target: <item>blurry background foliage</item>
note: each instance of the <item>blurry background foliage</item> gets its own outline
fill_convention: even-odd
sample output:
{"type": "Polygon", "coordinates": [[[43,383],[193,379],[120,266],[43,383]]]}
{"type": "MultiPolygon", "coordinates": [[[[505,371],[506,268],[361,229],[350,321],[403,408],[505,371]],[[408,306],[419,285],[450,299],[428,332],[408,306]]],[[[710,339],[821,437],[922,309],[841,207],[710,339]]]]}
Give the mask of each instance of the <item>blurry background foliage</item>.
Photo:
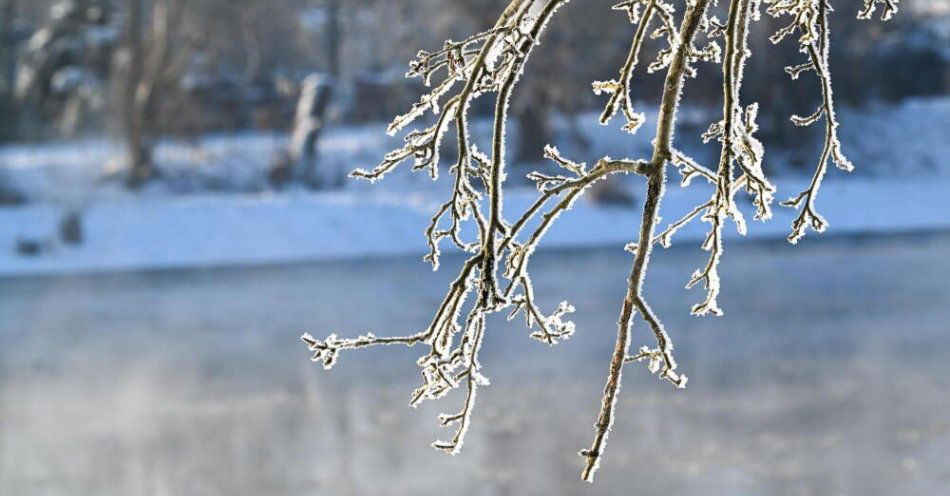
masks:
{"type": "MultiPolygon", "coordinates": [[[[318,131],[309,137],[315,142],[326,125],[387,120],[412,103],[422,90],[419,81],[403,79],[406,64],[417,50],[438,48],[445,38],[457,39],[490,25],[501,6],[500,0],[283,0],[276,2],[251,0],[0,0],[0,142],[57,140],[109,133],[124,140],[128,149],[125,164],[134,167],[129,183],[138,185],[154,175],[151,152],[157,140],[168,137],[191,139],[204,134],[241,130],[289,131],[293,126],[307,77],[322,90],[307,104],[318,131]]],[[[940,0],[907,0],[893,23],[862,23],[855,18],[860,0],[842,0],[835,5],[831,59],[838,102],[853,105],[946,93],[950,80],[950,33],[947,3],[940,0]]],[[[630,26],[624,17],[610,10],[611,0],[596,0],[568,5],[569,14],[557,17],[537,56],[529,64],[524,84],[515,97],[515,116],[521,124],[516,146],[518,163],[539,161],[543,145],[553,140],[552,115],[567,119],[570,139],[583,147],[585,138],[573,129],[576,115],[599,107],[589,83],[611,77],[627,49],[630,26]]],[[[747,100],[760,102],[764,141],[781,147],[803,136],[787,122],[789,114],[811,106],[818,92],[809,78],[792,83],[781,69],[798,61],[794,43],[763,51],[776,20],[755,23],[751,49],[754,55],[743,89],[747,100]]],[[[715,106],[721,94],[714,70],[687,85],[686,101],[715,106]]],[[[635,99],[654,100],[660,92],[661,76],[635,77],[635,99]]],[[[274,157],[272,179],[278,182],[295,176],[279,169],[292,168],[285,158],[274,157]]],[[[340,181],[307,181],[310,186],[327,187],[340,181]]],[[[302,152],[290,150],[288,156],[296,161],[302,152]]]]}

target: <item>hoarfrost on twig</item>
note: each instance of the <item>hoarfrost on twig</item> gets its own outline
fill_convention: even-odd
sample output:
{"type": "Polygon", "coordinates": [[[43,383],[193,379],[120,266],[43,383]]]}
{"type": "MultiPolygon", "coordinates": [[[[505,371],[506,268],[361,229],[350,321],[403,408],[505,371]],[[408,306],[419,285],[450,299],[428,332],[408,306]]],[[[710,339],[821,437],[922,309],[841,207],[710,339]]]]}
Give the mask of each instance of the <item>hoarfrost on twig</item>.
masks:
{"type": "MultiPolygon", "coordinates": [[[[356,169],[352,176],[376,182],[410,159],[414,171],[426,171],[434,181],[440,177],[442,138],[454,128],[457,154],[447,169],[453,185],[451,195],[437,208],[424,232],[430,250],[424,259],[438,270],[442,243],[446,239],[468,255],[427,327],[417,333],[396,337],[378,337],[369,332],[354,338],[301,336],[316,361],[331,369],[342,351],[379,345],[425,345],[427,351],[417,360],[423,383],[410,394],[410,406],[445,396],[458,388],[464,391],[460,410],[438,416],[439,425],[456,428],[450,439],[433,442],[433,447],[455,455],[461,449],[471,422],[478,388],[489,385],[478,359],[489,314],[507,310],[509,320],[521,313],[534,339],[551,346],[572,337],[577,328],[567,317],[576,309],[565,300],[545,314],[535,295],[529,261],[550,228],[595,183],[617,173],[643,176],[646,192],[637,241],[624,246],[634,257],[619,318],[617,336],[591,447],[580,451],[585,460],[582,478],[590,482],[599,466],[614,419],[624,365],[644,362],[649,372],[681,389],[688,380],[677,368],[670,336],[642,292],[653,244],[669,247],[678,230],[697,219],[710,225],[702,247],[710,257],[691,277],[686,286],[703,285],[707,295],[690,310],[694,315],[723,314],[717,298],[721,292],[719,264],[723,256],[723,230],[729,220],[742,235],[749,229],[735,196],[743,190],[752,197],[754,220],[769,220],[775,188],[764,173],[764,147],[756,137],[758,104],[742,102],[741,85],[749,52],[750,23],[759,19],[760,0],[729,0],[726,21],[709,14],[711,0],[686,0],[679,16],[672,0],[624,0],[614,5],[634,26],[628,53],[614,79],[593,82],[594,92],[608,97],[598,121],[605,125],[620,112],[623,116],[622,130],[636,133],[647,117],[634,109],[630,85],[648,37],[661,42],[646,72],[666,71],[652,155],[641,159],[599,158],[592,167],[564,156],[555,146],[545,146],[544,156],[558,167],[559,173],[529,172],[528,177],[537,187],[539,198],[511,222],[502,215],[509,101],[526,63],[553,15],[570,0],[510,0],[493,27],[459,41],[446,41],[440,50],[418,52],[406,75],[421,78],[430,91],[389,125],[388,133],[397,134],[431,112],[435,121],[407,131],[403,146],[385,155],[372,170],[356,169]],[[717,167],[706,167],[675,148],[675,120],[685,80],[696,75],[702,62],[719,64],[723,81],[723,113],[701,137],[721,145],[717,167]],[[667,165],[675,167],[685,188],[698,179],[714,188],[711,197],[660,230],[660,204],[665,192],[667,165]],[[495,97],[491,147],[480,152],[469,134],[468,114],[473,101],[488,93],[495,97]],[[631,326],[637,313],[647,323],[655,342],[630,355],[631,326]],[[473,239],[462,239],[463,225],[475,226],[473,239]]],[[[769,15],[792,19],[770,38],[776,44],[795,34],[804,62],[785,69],[793,80],[813,72],[821,84],[821,104],[811,115],[790,117],[795,125],[806,126],[825,121],[824,145],[809,187],[781,204],[801,210],[793,223],[789,241],[795,244],[809,228],[821,233],[828,223],[816,210],[816,197],[830,161],[846,172],[854,168],[843,154],[838,137],[828,58],[830,0],[765,0],[769,15]]],[[[880,3],[884,20],[897,11],[896,0],[865,0],[859,18],[870,18],[880,3]]]]}

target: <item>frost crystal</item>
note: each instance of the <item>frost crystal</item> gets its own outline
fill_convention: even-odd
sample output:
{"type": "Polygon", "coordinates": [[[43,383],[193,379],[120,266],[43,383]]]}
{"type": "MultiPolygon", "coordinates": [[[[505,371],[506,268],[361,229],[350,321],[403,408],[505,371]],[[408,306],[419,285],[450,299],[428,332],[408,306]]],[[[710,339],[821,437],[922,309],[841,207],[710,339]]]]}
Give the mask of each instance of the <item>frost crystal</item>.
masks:
{"type": "MultiPolygon", "coordinates": [[[[401,132],[431,111],[435,121],[406,132],[405,145],[389,153],[371,170],[358,169],[351,175],[374,182],[411,159],[413,171],[426,171],[434,181],[440,177],[442,138],[454,128],[458,157],[447,169],[453,185],[448,199],[437,208],[424,232],[430,249],[424,260],[438,270],[441,242],[447,240],[468,255],[426,329],[400,337],[378,337],[370,333],[344,340],[333,333],[321,341],[305,333],[302,338],[316,361],[331,369],[343,350],[390,344],[423,345],[428,350],[417,360],[423,382],[410,396],[411,407],[459,389],[464,391],[459,411],[438,416],[440,425],[455,428],[452,437],[433,443],[433,447],[455,455],[461,448],[471,421],[478,388],[489,385],[478,360],[489,314],[506,311],[510,320],[521,313],[533,339],[552,346],[573,336],[576,325],[567,318],[575,309],[566,301],[547,314],[536,299],[529,268],[531,258],[548,229],[592,185],[614,173],[633,174],[644,177],[646,192],[638,239],[624,247],[634,255],[618,326],[618,333],[591,448],[580,451],[586,462],[581,477],[590,482],[599,465],[613,421],[624,365],[644,361],[649,372],[681,389],[688,379],[677,370],[672,341],[642,292],[653,244],[669,247],[677,231],[697,218],[710,226],[701,248],[709,253],[708,261],[693,273],[686,287],[701,285],[707,293],[691,310],[694,315],[721,314],[719,263],[723,256],[723,230],[728,221],[743,235],[749,229],[735,196],[743,191],[752,197],[754,220],[769,220],[775,188],[763,172],[764,147],[756,137],[758,104],[742,102],[741,85],[749,50],[750,23],[759,19],[760,0],[729,0],[726,21],[707,13],[711,0],[686,0],[679,16],[672,0],[624,0],[613,6],[635,25],[627,55],[615,79],[593,82],[593,91],[608,98],[598,121],[606,126],[617,113],[623,114],[622,130],[635,134],[647,117],[632,107],[631,82],[647,37],[660,42],[646,72],[666,71],[652,155],[639,160],[601,158],[592,166],[566,158],[553,145],[544,148],[544,156],[560,169],[560,173],[529,172],[539,198],[511,222],[502,216],[509,101],[526,63],[550,19],[569,0],[511,0],[492,28],[457,42],[449,40],[437,51],[419,51],[406,76],[420,78],[431,90],[387,128],[390,134],[401,132]],[[700,62],[720,65],[723,82],[723,113],[701,137],[720,146],[719,163],[713,168],[702,165],[676,149],[672,132],[684,82],[697,74],[700,62]],[[659,207],[666,187],[667,164],[676,167],[685,188],[698,178],[714,188],[711,197],[660,231],[659,207]],[[471,140],[467,115],[474,99],[493,93],[495,108],[490,149],[482,153],[471,140]],[[647,324],[656,343],[630,355],[632,321],[638,313],[647,324]],[[472,225],[476,233],[472,240],[461,239],[462,226],[472,225]]],[[[830,160],[845,172],[854,168],[843,154],[838,138],[828,58],[830,0],[765,0],[768,15],[792,19],[770,38],[776,44],[795,34],[805,62],[785,69],[793,80],[813,72],[821,84],[821,106],[808,116],[791,115],[792,122],[802,127],[825,121],[824,146],[809,187],[781,204],[800,209],[788,240],[795,244],[809,228],[821,233],[828,223],[816,210],[815,199],[830,160]]],[[[881,3],[885,20],[897,10],[896,0],[865,0],[859,18],[869,18],[881,3]]]]}

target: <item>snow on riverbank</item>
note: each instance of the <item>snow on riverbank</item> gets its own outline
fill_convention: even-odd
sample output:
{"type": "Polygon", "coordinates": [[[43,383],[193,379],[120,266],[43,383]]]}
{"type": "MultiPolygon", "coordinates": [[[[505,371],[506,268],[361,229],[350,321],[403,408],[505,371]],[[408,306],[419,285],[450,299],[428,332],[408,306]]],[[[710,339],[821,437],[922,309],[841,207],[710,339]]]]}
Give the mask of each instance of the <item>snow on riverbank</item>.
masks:
{"type": "MultiPolygon", "coordinates": [[[[279,194],[130,197],[97,202],[82,212],[84,241],[75,247],[57,242],[57,230],[64,211],[46,203],[0,209],[0,276],[100,272],[150,269],[269,264],[424,254],[427,248],[422,233],[440,197],[429,193],[356,195],[344,193],[316,194],[296,192],[279,194]],[[18,254],[14,247],[25,239],[40,244],[42,253],[31,256],[18,254]]],[[[893,179],[851,177],[828,181],[820,192],[819,209],[830,221],[829,233],[835,235],[872,232],[942,231],[950,228],[950,178],[924,177],[893,179]]],[[[542,243],[542,249],[614,245],[618,249],[635,238],[639,221],[638,209],[598,206],[583,200],[555,224],[542,243]]],[[[674,220],[708,197],[709,190],[696,187],[685,190],[671,187],[662,209],[665,222],[674,220]]],[[[794,211],[777,206],[775,218],[766,223],[751,223],[749,239],[780,239],[787,235],[794,211]]],[[[509,217],[524,210],[538,196],[535,191],[524,189],[511,191],[504,204],[509,217]]],[[[698,244],[708,225],[694,222],[678,233],[673,245],[698,244]]],[[[798,191],[805,184],[797,179],[778,182],[781,199],[798,191]]],[[[810,232],[804,242],[814,241],[818,236],[810,232]]],[[[730,238],[738,237],[730,226],[730,238]]]]}
{"type": "MultiPolygon", "coordinates": [[[[845,152],[857,167],[854,175],[910,176],[919,174],[950,175],[950,142],[945,138],[950,125],[950,96],[911,99],[895,104],[877,104],[859,108],[841,108],[839,132],[845,152]]],[[[166,140],[157,144],[155,160],[160,179],[147,185],[147,193],[177,195],[216,192],[256,193],[271,190],[267,172],[288,142],[285,135],[250,131],[226,135],[212,135],[189,141],[166,140]]],[[[100,197],[127,194],[116,181],[104,181],[103,173],[117,169],[123,151],[120,144],[103,139],[87,139],[74,142],[13,144],[0,146],[0,192],[6,188],[28,202],[84,203],[100,197]]],[[[640,157],[652,154],[651,140],[655,134],[655,119],[649,119],[634,136],[622,130],[618,125],[600,126],[595,112],[577,115],[572,127],[563,118],[555,119],[553,140],[570,159],[591,162],[605,155],[616,157],[640,157]],[[577,139],[580,135],[589,146],[581,146],[577,139]]],[[[373,168],[387,151],[402,145],[402,139],[387,137],[384,124],[331,126],[320,140],[320,167],[326,184],[336,184],[353,168],[373,168]]],[[[822,133],[796,128],[793,149],[769,145],[765,165],[772,176],[810,174],[820,151],[822,133]]],[[[718,115],[718,109],[683,106],[678,119],[677,146],[700,161],[716,163],[719,146],[701,144],[700,136],[718,115]]],[[[394,174],[375,187],[363,181],[343,181],[342,189],[353,192],[434,190],[424,174],[394,174]]],[[[471,120],[472,133],[485,150],[492,123],[482,117],[471,120]]],[[[517,156],[517,139],[511,136],[509,156],[517,156]]],[[[512,135],[519,133],[517,120],[510,125],[512,135]]],[[[520,180],[524,174],[515,171],[510,178],[520,180]]],[[[647,105],[641,107],[649,115],[654,115],[647,105]]]]}
{"type": "MultiPolygon", "coordinates": [[[[275,134],[241,133],[203,138],[193,143],[163,142],[156,150],[161,180],[148,184],[144,191],[130,192],[115,180],[104,181],[103,172],[120,152],[116,144],[101,140],[60,143],[9,145],[0,147],[0,183],[27,202],[19,206],[0,207],[0,276],[282,263],[423,254],[427,247],[421,232],[446,194],[447,181],[430,182],[425,174],[412,174],[405,167],[375,186],[363,181],[347,181],[336,192],[272,191],[266,173],[273,158],[285,144],[286,138],[275,134]],[[67,211],[81,213],[83,242],[75,246],[60,242],[60,224],[67,211]]],[[[832,171],[819,195],[818,209],[830,222],[829,234],[950,229],[950,143],[945,137],[950,121],[950,97],[944,96],[842,111],[841,141],[857,169],[851,176],[832,171]]],[[[608,208],[581,201],[555,224],[540,247],[621,246],[634,240],[640,218],[636,209],[608,208]]],[[[321,169],[336,181],[355,166],[372,167],[398,139],[387,139],[380,124],[332,128],[321,141],[321,169]]],[[[650,153],[651,121],[634,137],[614,127],[599,126],[592,115],[578,118],[576,131],[590,141],[590,150],[571,144],[564,121],[556,125],[556,140],[569,157],[590,162],[601,156],[645,156],[650,153]]],[[[800,170],[789,166],[797,161],[789,149],[770,150],[765,160],[780,189],[775,198],[781,201],[801,190],[819,152],[803,141],[796,152],[806,157],[800,170]]],[[[671,222],[706,200],[711,192],[699,183],[683,191],[671,184],[661,215],[671,222]]],[[[776,206],[776,219],[750,225],[750,239],[786,237],[794,211],[776,206]]],[[[683,146],[689,147],[714,116],[686,107],[679,123],[683,146]]],[[[538,197],[535,191],[525,188],[506,192],[506,218],[513,219],[538,197]]],[[[698,244],[708,227],[695,221],[680,232],[674,242],[698,244]]],[[[643,195],[642,178],[627,177],[624,183],[634,195],[643,195]]],[[[472,125],[475,136],[488,136],[490,122],[475,119],[472,125]]],[[[509,185],[524,184],[525,167],[512,169],[509,185]]],[[[696,145],[697,159],[717,147],[696,145]]],[[[818,236],[809,232],[806,243],[818,236]]]]}

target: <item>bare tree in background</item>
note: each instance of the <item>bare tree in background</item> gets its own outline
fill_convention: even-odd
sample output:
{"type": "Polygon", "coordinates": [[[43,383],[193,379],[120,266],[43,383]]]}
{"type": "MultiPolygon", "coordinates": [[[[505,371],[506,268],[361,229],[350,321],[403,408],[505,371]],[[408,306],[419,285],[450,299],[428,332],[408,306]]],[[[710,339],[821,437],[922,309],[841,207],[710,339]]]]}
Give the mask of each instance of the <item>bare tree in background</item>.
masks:
{"type": "Polygon", "coordinates": [[[12,114],[15,107],[13,103],[16,66],[16,58],[13,49],[13,23],[16,16],[17,0],[0,0],[0,117],[0,140],[12,134],[12,128],[15,120],[12,114]]]}
{"type": "Polygon", "coordinates": [[[314,187],[321,186],[322,181],[317,169],[318,165],[317,148],[318,142],[325,125],[326,112],[332,93],[332,83],[327,76],[319,74],[311,74],[302,83],[298,99],[287,159],[287,167],[292,169],[293,173],[287,175],[304,184],[314,187]]]}
{"type": "MultiPolygon", "coordinates": [[[[12,27],[17,15],[17,4],[8,2],[6,9],[11,17],[3,19],[6,40],[3,55],[13,61],[13,66],[5,65],[5,72],[13,84],[13,102],[20,111],[20,119],[7,121],[12,126],[39,127],[45,119],[55,124],[56,136],[74,137],[86,121],[97,116],[104,84],[109,72],[109,63],[117,38],[111,24],[110,2],[106,0],[63,0],[46,9],[41,26],[18,45],[12,27]]],[[[46,137],[49,130],[44,129],[39,135],[46,137]]]]}
{"type": "Polygon", "coordinates": [[[326,74],[314,73],[307,77],[301,84],[288,151],[278,161],[271,173],[272,179],[281,182],[291,178],[311,187],[317,188],[321,187],[326,174],[321,175],[318,169],[318,145],[319,139],[326,126],[328,106],[340,77],[340,64],[342,47],[341,10],[344,0],[326,0],[323,7],[325,11],[325,34],[323,41],[323,54],[326,61],[326,74]]]}
{"type": "Polygon", "coordinates": [[[126,0],[126,10],[125,37],[121,68],[121,111],[122,133],[126,143],[127,182],[132,187],[138,187],[156,175],[153,153],[156,140],[160,134],[161,124],[158,102],[163,99],[168,99],[179,87],[181,79],[196,50],[196,38],[189,37],[190,33],[182,28],[188,0],[126,0]]]}
{"type": "MultiPolygon", "coordinates": [[[[16,117],[15,113],[17,109],[14,100],[14,90],[16,67],[16,61],[13,49],[13,24],[17,8],[16,0],[0,0],[0,143],[15,135],[16,117]]],[[[5,175],[0,173],[0,204],[15,203],[19,201],[19,195],[9,189],[5,175]]]]}
{"type": "MultiPolygon", "coordinates": [[[[521,312],[536,339],[551,346],[574,335],[575,325],[564,318],[575,309],[564,301],[551,312],[543,312],[534,292],[528,262],[547,230],[593,184],[616,173],[642,176],[646,191],[637,242],[627,246],[634,256],[618,323],[617,336],[591,446],[579,452],[584,459],[583,480],[592,481],[603,455],[616,410],[624,366],[644,361],[649,371],[678,388],[686,387],[686,376],[677,370],[671,338],[644,296],[643,287],[654,243],[668,246],[679,228],[697,218],[710,226],[701,248],[709,253],[708,261],[692,275],[686,287],[703,285],[706,295],[690,310],[694,315],[722,314],[717,298],[720,290],[719,263],[723,254],[723,230],[730,219],[741,234],[747,229],[736,195],[743,190],[751,196],[756,220],[768,220],[775,189],[763,173],[764,146],[755,138],[758,104],[743,102],[741,86],[748,57],[749,23],[759,19],[762,6],[758,0],[730,0],[722,13],[708,0],[686,0],[682,5],[669,0],[625,0],[615,5],[634,26],[627,54],[614,79],[594,82],[594,89],[609,99],[599,121],[604,124],[620,113],[622,129],[635,134],[647,117],[632,105],[631,84],[647,36],[664,41],[646,71],[665,71],[652,154],[640,159],[599,158],[593,167],[566,158],[550,145],[544,154],[564,171],[560,174],[529,173],[541,196],[511,222],[503,216],[504,182],[508,167],[505,151],[510,99],[528,58],[551,18],[569,0],[511,0],[491,28],[459,41],[448,41],[437,51],[420,51],[408,74],[422,78],[433,90],[389,126],[389,133],[396,133],[431,110],[436,121],[408,132],[405,146],[390,152],[374,170],[356,170],[352,175],[375,182],[411,158],[414,170],[427,171],[434,180],[440,175],[440,143],[452,126],[458,139],[456,159],[447,169],[453,185],[451,196],[438,208],[425,232],[431,249],[425,259],[438,269],[441,241],[447,239],[469,254],[426,330],[404,336],[340,338],[333,334],[321,340],[306,334],[302,337],[316,360],[331,368],[342,350],[394,344],[424,346],[428,351],[418,360],[424,383],[412,393],[410,405],[442,397],[456,389],[464,389],[460,411],[439,416],[441,425],[456,427],[453,435],[432,445],[453,455],[460,450],[470,423],[478,388],[488,384],[478,359],[489,315],[506,310],[511,318],[521,312]],[[703,139],[721,143],[718,164],[708,168],[676,149],[674,125],[684,84],[697,75],[702,63],[718,64],[722,81],[722,117],[711,123],[703,139]],[[711,197],[684,217],[660,229],[659,207],[666,190],[668,165],[681,173],[684,188],[695,178],[712,186],[711,197]],[[492,140],[487,150],[481,151],[470,137],[468,112],[473,100],[492,92],[496,96],[492,140]],[[643,319],[656,341],[631,353],[631,327],[636,314],[643,319]],[[477,234],[473,240],[463,239],[462,224],[472,224],[477,234]]],[[[786,20],[770,39],[775,44],[791,37],[803,55],[800,63],[785,69],[794,80],[808,74],[820,83],[820,105],[806,116],[792,115],[796,126],[824,123],[824,143],[810,186],[782,204],[800,210],[788,239],[795,244],[809,228],[820,233],[828,224],[815,208],[818,191],[830,163],[851,171],[839,143],[829,64],[831,0],[766,0],[766,13],[786,20]]],[[[897,9],[896,0],[866,0],[858,16],[866,20],[882,5],[884,19],[890,18],[897,9]]]]}
{"type": "Polygon", "coordinates": [[[124,124],[123,131],[126,142],[129,184],[133,186],[139,185],[154,174],[152,151],[152,144],[147,141],[145,126],[148,94],[139,92],[139,87],[144,77],[144,59],[145,55],[144,36],[145,17],[143,0],[127,0],[127,13],[125,43],[126,72],[124,76],[123,86],[122,113],[124,124]]]}

